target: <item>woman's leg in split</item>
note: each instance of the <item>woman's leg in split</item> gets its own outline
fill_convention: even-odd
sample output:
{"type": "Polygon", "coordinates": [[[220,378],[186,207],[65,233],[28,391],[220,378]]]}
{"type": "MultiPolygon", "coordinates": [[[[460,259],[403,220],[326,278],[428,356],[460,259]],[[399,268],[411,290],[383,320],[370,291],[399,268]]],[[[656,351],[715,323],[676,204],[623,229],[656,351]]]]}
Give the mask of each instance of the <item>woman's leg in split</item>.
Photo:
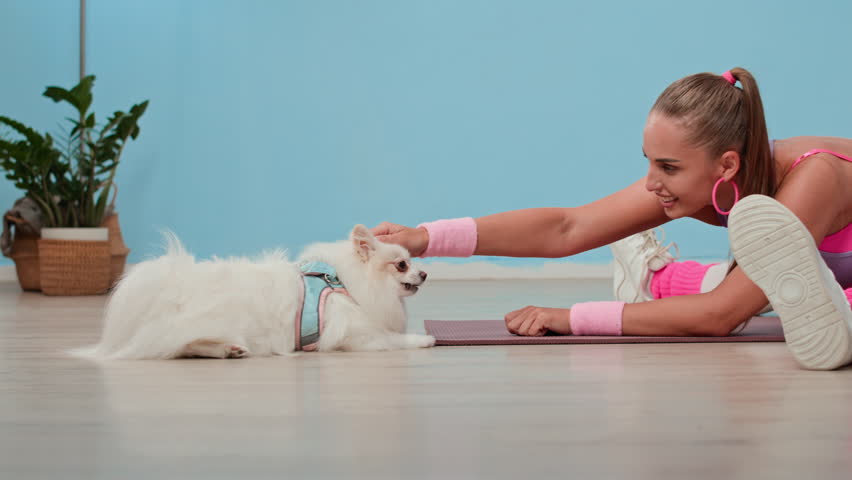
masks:
{"type": "MultiPolygon", "coordinates": [[[[725,262],[706,264],[693,261],[677,262],[671,250],[678,252],[677,244],[673,243],[666,245],[658,239],[655,230],[648,230],[616,242],[611,245],[615,260],[614,283],[614,295],[616,300],[633,303],[675,296],[696,294],[710,292],[720,285],[727,275],[731,263],[725,262]]],[[[771,312],[771,306],[767,305],[760,313],[771,312]]]]}
{"type": "Polygon", "coordinates": [[[837,368],[852,363],[852,310],[849,303],[850,291],[843,289],[822,257],[810,232],[793,212],[772,198],[761,195],[749,195],[735,205],[729,218],[729,238],[732,250],[740,268],[764,293],[773,305],[783,325],[786,344],[799,363],[805,368],[823,370],[837,368]]]}

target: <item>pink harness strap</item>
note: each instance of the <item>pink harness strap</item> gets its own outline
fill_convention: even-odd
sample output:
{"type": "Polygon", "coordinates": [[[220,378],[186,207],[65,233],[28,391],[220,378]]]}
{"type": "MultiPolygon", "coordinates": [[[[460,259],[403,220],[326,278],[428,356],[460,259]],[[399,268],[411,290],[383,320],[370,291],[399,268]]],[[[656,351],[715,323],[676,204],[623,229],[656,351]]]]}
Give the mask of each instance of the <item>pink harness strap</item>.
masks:
{"type": "MultiPolygon", "coordinates": [[[[320,334],[324,333],[325,325],[325,305],[327,298],[330,293],[340,293],[348,296],[349,294],[347,290],[343,288],[334,288],[328,287],[322,291],[319,302],[319,326],[320,334]]],[[[304,345],[301,344],[301,338],[299,333],[297,333],[296,340],[297,350],[310,351],[317,351],[319,341],[304,345]]],[[[301,331],[301,313],[303,306],[300,309],[300,314],[297,320],[297,332],[301,331]]]]}

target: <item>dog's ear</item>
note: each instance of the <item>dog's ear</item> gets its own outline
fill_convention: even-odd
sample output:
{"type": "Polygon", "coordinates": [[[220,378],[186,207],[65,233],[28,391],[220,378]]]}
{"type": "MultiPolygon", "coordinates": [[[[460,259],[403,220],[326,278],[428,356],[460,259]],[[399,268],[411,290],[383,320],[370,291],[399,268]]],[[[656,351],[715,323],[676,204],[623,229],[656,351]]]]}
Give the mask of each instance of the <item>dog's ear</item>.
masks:
{"type": "Polygon", "coordinates": [[[350,235],[350,238],[356,251],[364,262],[367,262],[375,251],[377,241],[370,231],[363,225],[358,224],[354,227],[350,235]]]}

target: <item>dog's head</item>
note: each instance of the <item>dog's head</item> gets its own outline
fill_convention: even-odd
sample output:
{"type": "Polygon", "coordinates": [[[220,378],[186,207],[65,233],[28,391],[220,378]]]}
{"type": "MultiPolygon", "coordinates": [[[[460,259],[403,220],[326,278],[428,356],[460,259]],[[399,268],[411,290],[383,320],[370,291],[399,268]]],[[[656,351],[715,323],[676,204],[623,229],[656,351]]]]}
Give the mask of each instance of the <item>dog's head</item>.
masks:
{"type": "Polygon", "coordinates": [[[350,240],[353,251],[360,263],[364,266],[368,282],[374,287],[384,290],[396,289],[399,297],[407,297],[415,294],[426,279],[427,274],[412,264],[409,252],[403,247],[378,241],[364,225],[356,225],[350,233],[350,240]]]}

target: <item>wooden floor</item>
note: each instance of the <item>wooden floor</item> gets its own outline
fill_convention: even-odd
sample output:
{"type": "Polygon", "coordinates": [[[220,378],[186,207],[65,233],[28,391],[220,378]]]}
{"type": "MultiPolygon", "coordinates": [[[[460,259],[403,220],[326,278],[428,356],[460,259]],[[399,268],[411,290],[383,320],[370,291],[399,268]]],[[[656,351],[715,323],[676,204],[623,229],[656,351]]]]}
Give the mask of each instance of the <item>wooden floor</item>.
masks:
{"type": "MultiPolygon", "coordinates": [[[[564,345],[560,346],[444,347],[427,350],[362,354],[308,354],[294,358],[120,362],[102,366],[66,357],[64,350],[94,342],[99,332],[103,297],[51,298],[19,291],[16,283],[0,283],[0,479],[109,479],[162,478],[248,479],[351,478],[387,479],[540,478],[720,479],[733,478],[852,479],[852,370],[810,372],[799,369],[783,344],[564,345]]],[[[422,330],[422,320],[500,318],[507,311],[530,304],[565,307],[579,301],[609,298],[606,282],[536,281],[462,282],[431,282],[410,304],[412,330],[422,330]]]]}

